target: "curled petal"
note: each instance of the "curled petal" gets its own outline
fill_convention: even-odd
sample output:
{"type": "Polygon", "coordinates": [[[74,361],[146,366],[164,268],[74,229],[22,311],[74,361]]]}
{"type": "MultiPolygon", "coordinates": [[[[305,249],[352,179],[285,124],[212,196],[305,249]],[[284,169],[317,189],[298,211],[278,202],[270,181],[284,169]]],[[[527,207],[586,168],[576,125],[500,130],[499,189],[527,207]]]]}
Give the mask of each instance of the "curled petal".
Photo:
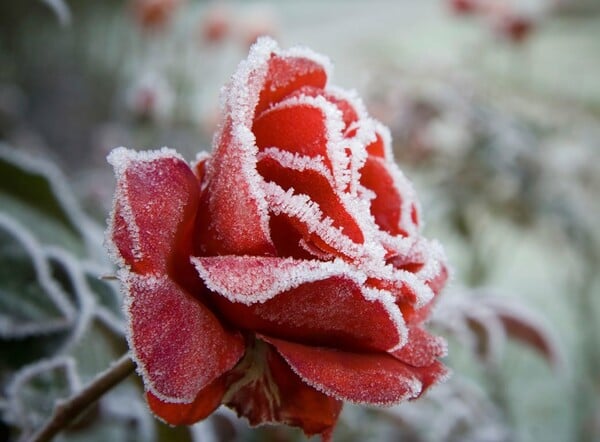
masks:
{"type": "Polygon", "coordinates": [[[260,115],[262,111],[268,108],[269,104],[280,101],[295,90],[304,87],[309,86],[321,89],[325,87],[327,80],[327,75],[328,61],[308,51],[300,51],[305,53],[289,54],[273,54],[268,62],[268,69],[264,84],[260,92],[260,98],[256,110],[256,115],[260,115]]]}
{"type": "Polygon", "coordinates": [[[347,264],[340,260],[325,262],[314,260],[297,260],[288,258],[241,256],[228,256],[202,257],[191,258],[199,274],[209,289],[234,302],[250,305],[258,302],[262,303],[285,291],[298,287],[303,284],[324,279],[333,276],[345,275],[360,282],[365,280],[347,264]]]}
{"type": "Polygon", "coordinates": [[[166,276],[139,275],[122,270],[120,276],[126,290],[126,304],[130,328],[128,339],[135,359],[151,393],[166,402],[191,404],[196,398],[198,393],[225,372],[233,367],[244,353],[244,343],[240,335],[227,332],[210,310],[166,276]]]}
{"type": "MultiPolygon", "coordinates": [[[[114,249],[113,253],[138,273],[165,272],[172,263],[173,258],[189,256],[191,243],[180,240],[192,230],[198,203],[198,184],[193,173],[187,164],[174,151],[167,149],[151,152],[137,152],[123,148],[119,148],[112,151],[107,160],[115,167],[117,178],[117,189],[108,234],[114,249]]],[[[174,264],[187,265],[185,261],[174,264]]]]}
{"type": "Polygon", "coordinates": [[[447,345],[444,339],[432,335],[420,327],[409,328],[407,344],[399,350],[393,352],[392,355],[403,362],[415,367],[426,367],[432,365],[437,359],[446,355],[447,351],[447,345]]]}
{"type": "Polygon", "coordinates": [[[155,415],[171,425],[191,425],[207,417],[221,405],[221,401],[226,390],[225,376],[222,376],[203,388],[197,395],[192,403],[177,403],[165,402],[159,398],[150,391],[146,395],[149,407],[155,415]]]}
{"type": "Polygon", "coordinates": [[[292,368],[306,383],[323,392],[339,399],[359,403],[378,405],[387,405],[418,397],[426,387],[446,376],[446,370],[441,364],[437,363],[425,368],[412,367],[385,353],[354,353],[319,347],[312,347],[272,338],[262,338],[274,346],[292,368]]]}
{"type": "Polygon", "coordinates": [[[292,189],[295,194],[307,195],[313,203],[317,205],[322,214],[330,218],[333,222],[333,226],[339,229],[355,243],[364,243],[364,236],[359,226],[354,218],[346,208],[340,197],[336,194],[331,177],[326,171],[313,167],[308,167],[303,164],[299,164],[286,161],[286,155],[277,155],[271,150],[271,155],[263,157],[258,166],[259,171],[265,180],[274,182],[286,191],[292,189]]]}
{"type": "Polygon", "coordinates": [[[209,288],[219,294],[214,300],[222,314],[241,328],[308,343],[352,349],[388,350],[401,347],[406,341],[406,330],[403,319],[391,295],[376,291],[365,291],[356,276],[349,274],[342,262],[326,263],[285,259],[246,257],[208,257],[193,259],[199,272],[209,288]],[[264,296],[257,298],[256,293],[264,296]]]}

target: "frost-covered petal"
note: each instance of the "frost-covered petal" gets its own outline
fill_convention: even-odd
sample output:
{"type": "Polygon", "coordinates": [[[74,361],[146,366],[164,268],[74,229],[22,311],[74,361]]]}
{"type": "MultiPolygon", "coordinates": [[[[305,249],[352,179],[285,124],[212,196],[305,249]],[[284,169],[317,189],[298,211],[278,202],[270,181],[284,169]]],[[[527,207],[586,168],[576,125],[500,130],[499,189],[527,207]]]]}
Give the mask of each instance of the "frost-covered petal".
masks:
{"type": "Polygon", "coordinates": [[[320,347],[313,347],[272,338],[262,338],[274,346],[294,371],[307,383],[320,391],[339,399],[357,403],[380,405],[388,405],[419,396],[428,385],[444,377],[446,372],[441,364],[436,363],[426,368],[412,367],[385,353],[355,353],[320,347]]]}
{"type": "Polygon", "coordinates": [[[447,349],[447,345],[444,339],[430,334],[421,327],[412,327],[409,331],[407,344],[400,349],[393,352],[393,356],[405,363],[415,367],[426,367],[432,365],[437,359],[446,355],[447,349]]]}
{"type": "Polygon", "coordinates": [[[186,265],[185,257],[189,255],[191,243],[179,239],[190,232],[198,205],[198,184],[192,171],[183,159],[173,151],[168,149],[148,152],[137,152],[123,148],[117,148],[109,154],[108,161],[113,165],[117,178],[117,186],[108,234],[117,261],[123,261],[138,273],[166,272],[173,259],[183,258],[176,263],[177,267],[186,265]]]}
{"type": "Polygon", "coordinates": [[[364,242],[364,236],[358,224],[341,199],[335,191],[332,177],[327,171],[317,167],[304,166],[296,162],[292,162],[284,155],[264,156],[258,164],[258,170],[262,177],[267,181],[275,183],[285,191],[292,190],[295,194],[308,196],[312,202],[318,207],[322,215],[331,219],[335,228],[339,229],[355,243],[360,243],[364,242]]]}
{"type": "Polygon", "coordinates": [[[130,328],[128,339],[140,372],[144,378],[147,389],[164,402],[189,403],[193,402],[199,392],[225,372],[234,366],[244,353],[244,344],[241,336],[226,331],[218,320],[210,310],[166,276],[140,275],[122,270],[119,276],[125,288],[126,304],[130,328]]]}
{"type": "Polygon", "coordinates": [[[218,137],[213,156],[205,165],[206,175],[204,191],[201,196],[200,211],[203,215],[198,218],[196,235],[197,247],[203,254],[227,254],[274,255],[274,250],[268,230],[267,206],[259,184],[261,180],[256,170],[256,149],[253,135],[242,126],[235,126],[230,119],[224,126],[218,137]]]}
{"type": "Polygon", "coordinates": [[[209,384],[202,389],[191,403],[175,403],[163,401],[150,391],[146,395],[148,404],[153,413],[160,418],[171,425],[191,425],[207,417],[221,405],[221,401],[226,390],[225,376],[222,376],[209,384]]]}
{"type": "Polygon", "coordinates": [[[224,401],[226,405],[234,409],[239,415],[247,418],[252,426],[266,423],[282,423],[300,427],[306,435],[322,434],[326,436],[333,429],[342,407],[342,402],[319,391],[302,381],[274,349],[260,341],[256,341],[255,345],[250,352],[250,357],[245,358],[231,374],[229,379],[230,389],[224,401]]]}
{"type": "Polygon", "coordinates": [[[274,147],[294,153],[311,157],[318,157],[327,158],[327,146],[328,136],[326,122],[326,115],[322,109],[310,103],[300,103],[293,105],[280,105],[272,108],[260,115],[254,122],[252,130],[256,138],[256,143],[259,149],[274,147]]]}
{"type": "Polygon", "coordinates": [[[346,269],[338,263],[321,263],[313,261],[314,268],[310,268],[307,261],[279,260],[272,258],[234,257],[195,258],[200,274],[207,286],[220,295],[212,299],[224,317],[241,328],[310,344],[331,346],[347,349],[389,350],[402,346],[406,340],[406,331],[402,316],[391,295],[372,291],[364,291],[362,282],[354,275],[345,273],[346,269]]]}
{"type": "Polygon", "coordinates": [[[349,127],[354,123],[358,121],[359,117],[354,106],[349,100],[330,90],[324,90],[320,88],[311,86],[304,86],[288,96],[288,98],[306,96],[313,97],[322,96],[337,107],[342,113],[345,128],[349,127]]]}
{"type": "Polygon", "coordinates": [[[345,275],[359,282],[363,282],[364,278],[347,264],[341,260],[326,262],[314,260],[297,260],[289,258],[242,256],[227,256],[197,257],[191,259],[204,283],[209,289],[232,301],[249,305],[259,302],[264,302],[285,291],[298,287],[303,284],[324,279],[333,276],[345,275]]]}
{"type": "Polygon", "coordinates": [[[291,55],[289,51],[285,51],[289,53],[277,54],[273,54],[268,61],[268,68],[264,83],[260,93],[260,98],[256,110],[256,115],[258,115],[264,110],[268,108],[269,104],[280,101],[295,90],[307,86],[311,86],[320,89],[325,87],[327,80],[327,70],[326,61],[316,59],[315,54],[311,54],[307,51],[303,54],[298,53],[291,55]]]}

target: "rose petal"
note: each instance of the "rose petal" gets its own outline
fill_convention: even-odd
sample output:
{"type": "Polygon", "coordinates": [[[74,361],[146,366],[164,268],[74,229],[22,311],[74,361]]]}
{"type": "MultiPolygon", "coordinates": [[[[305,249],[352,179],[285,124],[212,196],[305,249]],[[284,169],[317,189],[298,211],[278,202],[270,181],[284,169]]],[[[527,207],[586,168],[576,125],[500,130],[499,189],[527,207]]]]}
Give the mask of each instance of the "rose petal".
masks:
{"type": "MultiPolygon", "coordinates": [[[[272,268],[270,272],[264,268],[257,268],[257,263],[266,264],[265,259],[246,257],[228,257],[227,270],[222,266],[224,258],[197,258],[196,265],[208,285],[226,291],[225,297],[215,296],[214,302],[224,316],[241,328],[311,344],[332,346],[337,348],[359,350],[388,350],[402,346],[406,339],[406,331],[402,317],[391,295],[386,297],[374,292],[363,292],[361,283],[340,273],[334,276],[317,275],[324,279],[305,282],[298,287],[280,290],[281,282],[293,279],[292,273],[282,269],[272,268]],[[278,292],[275,296],[247,306],[247,298],[257,293],[268,295],[278,292]],[[238,293],[233,296],[230,290],[237,284],[232,280],[232,276],[245,284],[246,295],[238,293]],[[254,288],[248,287],[248,280],[259,279],[254,288]],[[238,271],[245,267],[244,275],[238,271]],[[265,282],[272,284],[259,285],[265,282]]],[[[302,266],[297,265],[298,272],[302,272],[302,266]]]]}
{"type": "Polygon", "coordinates": [[[358,121],[359,118],[356,110],[350,101],[337,95],[331,91],[322,89],[322,88],[310,86],[304,86],[288,96],[287,98],[292,97],[297,97],[306,96],[315,97],[320,96],[324,97],[338,108],[342,113],[344,124],[346,129],[354,123],[358,121]]]}
{"type": "Polygon", "coordinates": [[[148,404],[154,414],[166,422],[171,425],[191,425],[207,417],[221,405],[221,401],[226,390],[225,376],[222,376],[203,388],[197,395],[193,402],[189,404],[165,402],[149,391],[146,396],[148,404]]]}
{"type": "Polygon", "coordinates": [[[445,340],[439,337],[433,336],[423,329],[419,327],[413,327],[409,329],[407,344],[399,350],[393,352],[392,355],[403,362],[415,367],[426,367],[432,365],[438,358],[446,355],[447,351],[447,346],[445,340]]]}
{"type": "Polygon", "coordinates": [[[269,104],[278,102],[298,88],[305,86],[312,86],[321,89],[325,87],[327,80],[327,73],[324,65],[313,59],[302,57],[287,56],[282,54],[280,55],[272,55],[268,62],[268,69],[264,84],[261,90],[259,102],[257,106],[255,115],[259,115],[264,110],[268,108],[269,104]]]}
{"type": "Polygon", "coordinates": [[[268,222],[267,207],[259,185],[261,179],[256,170],[256,151],[252,134],[244,134],[243,128],[234,129],[229,120],[219,135],[213,158],[206,164],[206,186],[201,198],[200,211],[203,215],[198,218],[196,237],[197,247],[203,254],[273,255],[275,251],[268,230],[268,222]]]}
{"type": "Polygon", "coordinates": [[[172,281],[167,276],[139,275],[122,271],[120,276],[126,290],[126,304],[130,327],[129,341],[134,357],[143,376],[148,390],[162,400],[169,402],[192,403],[200,391],[226,371],[232,368],[244,353],[244,343],[240,335],[227,332],[210,310],[172,281]]]}
{"type": "Polygon", "coordinates": [[[331,431],[336,422],[342,407],[341,402],[320,392],[303,382],[290,368],[278,353],[262,342],[258,341],[252,355],[252,360],[245,359],[240,365],[241,373],[233,372],[230,382],[234,390],[232,396],[226,401],[226,405],[232,407],[238,414],[247,418],[252,426],[272,422],[281,423],[301,427],[307,436],[331,431]]]}
{"type": "Polygon", "coordinates": [[[333,188],[332,178],[324,171],[313,168],[306,164],[297,161],[293,163],[284,155],[278,155],[272,149],[269,156],[263,156],[258,165],[258,170],[265,180],[274,182],[287,192],[291,188],[295,194],[303,194],[309,196],[311,201],[315,203],[322,213],[333,221],[333,226],[339,229],[354,242],[360,244],[364,242],[364,237],[357,223],[333,188]]]}
{"type": "Polygon", "coordinates": [[[442,364],[437,363],[425,368],[412,367],[385,353],[353,353],[319,347],[312,347],[264,336],[261,338],[273,345],[297,374],[307,383],[322,392],[342,400],[373,405],[389,405],[419,396],[427,386],[441,379],[447,374],[442,364]]]}
{"type": "Polygon", "coordinates": [[[275,183],[267,182],[263,187],[270,209],[275,216],[282,216],[302,234],[306,241],[325,253],[351,260],[358,260],[370,253],[378,253],[379,244],[371,243],[368,248],[363,244],[358,244],[353,241],[339,229],[333,226],[333,220],[323,214],[319,207],[306,195],[295,195],[292,189],[286,191],[275,183]]]}
{"type": "Polygon", "coordinates": [[[367,153],[372,156],[383,158],[385,157],[385,153],[384,140],[381,134],[377,133],[376,136],[376,140],[367,146],[367,153]]]}
{"type": "Polygon", "coordinates": [[[325,262],[314,260],[297,260],[289,258],[242,256],[231,256],[195,257],[191,259],[201,277],[209,289],[232,301],[249,305],[259,302],[264,302],[283,292],[300,286],[308,282],[318,281],[333,276],[340,276],[344,275],[360,282],[365,280],[347,264],[340,260],[325,262]]]}
{"type": "Polygon", "coordinates": [[[117,188],[109,232],[118,254],[133,270],[139,273],[166,272],[173,259],[177,260],[175,267],[188,266],[186,257],[191,253],[191,243],[178,240],[191,230],[198,204],[198,184],[191,169],[174,151],[166,149],[150,152],[137,152],[123,148],[119,148],[112,151],[107,160],[115,167],[117,178],[117,188]]]}
{"type": "Polygon", "coordinates": [[[402,198],[395,186],[393,179],[389,174],[382,159],[372,157],[368,157],[361,171],[360,183],[365,187],[374,192],[376,196],[371,202],[371,212],[378,226],[392,235],[398,235],[407,236],[407,232],[403,231],[400,227],[400,223],[402,206],[402,198]]]}
{"type": "Polygon", "coordinates": [[[255,119],[252,131],[256,138],[256,143],[259,149],[274,147],[304,156],[328,158],[327,149],[328,134],[326,124],[326,117],[323,110],[307,103],[301,105],[273,107],[255,119]]]}

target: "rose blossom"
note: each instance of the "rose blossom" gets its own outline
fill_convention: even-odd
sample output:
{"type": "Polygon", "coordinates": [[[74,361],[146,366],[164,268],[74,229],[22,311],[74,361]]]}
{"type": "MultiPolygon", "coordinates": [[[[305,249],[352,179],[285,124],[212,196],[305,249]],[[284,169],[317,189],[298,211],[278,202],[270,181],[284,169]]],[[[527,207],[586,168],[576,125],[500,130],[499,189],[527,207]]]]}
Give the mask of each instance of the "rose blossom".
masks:
{"type": "Polygon", "coordinates": [[[418,397],[432,384],[447,376],[445,367],[436,359],[445,353],[444,341],[429,334],[423,327],[436,294],[445,283],[447,272],[441,247],[419,235],[420,211],[412,186],[393,162],[387,129],[369,117],[355,94],[327,86],[330,62],[306,49],[280,50],[272,39],[260,38],[223,91],[223,122],[215,137],[212,155],[201,154],[192,168],[172,149],[139,153],[119,147],[108,156],[118,178],[113,210],[109,220],[108,238],[124,289],[131,352],[146,387],[149,406],[156,415],[171,424],[190,424],[206,417],[223,403],[254,424],[278,422],[301,427],[307,435],[320,434],[329,439],[344,401],[383,406],[418,397]]]}

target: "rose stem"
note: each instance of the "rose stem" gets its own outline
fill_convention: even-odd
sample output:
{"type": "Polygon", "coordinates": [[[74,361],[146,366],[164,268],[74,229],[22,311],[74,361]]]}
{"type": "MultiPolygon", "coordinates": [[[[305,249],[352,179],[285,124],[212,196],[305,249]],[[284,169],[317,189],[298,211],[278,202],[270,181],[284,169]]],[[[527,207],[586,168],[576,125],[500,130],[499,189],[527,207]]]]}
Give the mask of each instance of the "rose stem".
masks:
{"type": "Polygon", "coordinates": [[[125,354],[107,369],[96,377],[86,386],[80,391],[73,396],[67,399],[57,401],[52,415],[42,428],[30,439],[30,442],[44,442],[49,441],[79,415],[90,405],[96,401],[104,394],[126,378],[135,370],[135,364],[131,359],[129,354],[125,354]]]}

